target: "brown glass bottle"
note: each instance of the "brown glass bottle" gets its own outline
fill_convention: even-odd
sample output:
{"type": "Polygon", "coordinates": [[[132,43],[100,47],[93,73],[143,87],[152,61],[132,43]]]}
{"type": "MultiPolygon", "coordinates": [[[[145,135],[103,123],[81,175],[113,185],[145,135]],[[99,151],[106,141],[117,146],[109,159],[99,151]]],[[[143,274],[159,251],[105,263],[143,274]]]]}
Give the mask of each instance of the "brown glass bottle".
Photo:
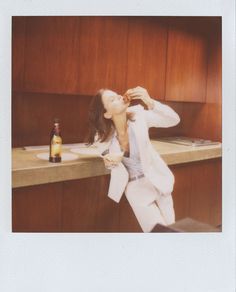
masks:
{"type": "Polygon", "coordinates": [[[49,161],[51,162],[58,163],[56,162],[61,162],[62,146],[62,139],[59,125],[59,121],[58,119],[54,119],[54,126],[51,132],[50,137],[50,144],[49,161]]]}

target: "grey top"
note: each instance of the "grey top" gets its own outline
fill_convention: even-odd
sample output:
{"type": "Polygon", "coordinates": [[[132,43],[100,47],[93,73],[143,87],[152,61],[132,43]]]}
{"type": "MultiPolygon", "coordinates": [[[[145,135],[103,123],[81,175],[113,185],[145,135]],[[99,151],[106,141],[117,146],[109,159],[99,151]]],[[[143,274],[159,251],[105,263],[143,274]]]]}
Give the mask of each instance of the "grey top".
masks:
{"type": "Polygon", "coordinates": [[[141,164],[140,155],[138,147],[137,142],[134,131],[133,131],[132,127],[128,126],[129,144],[129,157],[123,157],[122,161],[128,172],[130,178],[135,176],[143,174],[143,172],[141,164]]]}

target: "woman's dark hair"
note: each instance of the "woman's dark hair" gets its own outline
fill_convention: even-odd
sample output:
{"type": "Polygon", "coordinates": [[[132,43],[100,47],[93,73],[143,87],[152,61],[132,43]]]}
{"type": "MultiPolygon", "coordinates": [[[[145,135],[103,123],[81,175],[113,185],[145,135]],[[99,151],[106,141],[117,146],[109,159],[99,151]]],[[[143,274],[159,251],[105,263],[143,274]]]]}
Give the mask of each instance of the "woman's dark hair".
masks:
{"type": "MultiPolygon", "coordinates": [[[[106,113],[102,99],[103,92],[108,89],[100,89],[97,93],[93,98],[90,104],[88,116],[89,130],[89,132],[86,141],[89,145],[93,144],[95,140],[95,135],[97,134],[100,142],[103,142],[109,139],[113,133],[115,129],[114,126],[112,119],[106,119],[104,116],[105,111],[106,113]]],[[[132,113],[131,113],[127,113],[127,118],[132,121],[133,115],[132,113]]]]}
{"type": "Polygon", "coordinates": [[[97,93],[93,98],[90,104],[88,116],[89,128],[89,133],[88,138],[87,140],[88,144],[93,144],[94,142],[95,135],[97,134],[102,143],[103,142],[106,141],[108,137],[112,134],[113,130],[113,123],[111,119],[105,119],[104,117],[105,109],[102,100],[102,95],[105,89],[100,89],[97,93]]]}

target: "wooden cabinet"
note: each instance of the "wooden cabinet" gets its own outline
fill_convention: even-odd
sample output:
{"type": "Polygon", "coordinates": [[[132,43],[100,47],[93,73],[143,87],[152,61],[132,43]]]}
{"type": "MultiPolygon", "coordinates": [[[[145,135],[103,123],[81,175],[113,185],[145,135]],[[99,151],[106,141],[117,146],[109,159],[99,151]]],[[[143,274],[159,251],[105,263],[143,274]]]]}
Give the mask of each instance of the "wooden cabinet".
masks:
{"type": "Polygon", "coordinates": [[[62,127],[63,143],[74,143],[83,141],[87,132],[87,114],[92,95],[101,87],[109,87],[122,93],[128,88],[139,85],[146,87],[152,97],[163,100],[180,114],[181,121],[176,127],[153,129],[152,137],[171,136],[183,136],[196,137],[221,141],[221,118],[222,113],[221,104],[221,21],[220,17],[116,17],[85,16],[71,17],[43,17],[13,17],[12,74],[12,83],[14,91],[12,95],[12,102],[13,148],[28,145],[48,144],[48,134],[54,117],[60,117],[62,127]]]}
{"type": "Polygon", "coordinates": [[[99,88],[110,88],[121,93],[123,93],[126,89],[126,77],[127,55],[128,17],[80,17],[81,24],[80,37],[79,59],[78,70],[78,83],[76,91],[81,94],[88,95],[93,95],[99,88]]]}
{"type": "Polygon", "coordinates": [[[216,226],[222,223],[222,178],[221,159],[214,159],[210,160],[202,161],[178,165],[171,167],[175,177],[175,184],[173,193],[176,215],[176,220],[188,217],[216,226]]]}
{"type": "Polygon", "coordinates": [[[25,60],[24,91],[29,92],[92,95],[100,88],[111,88],[123,93],[126,89],[126,84],[127,46],[128,19],[124,17],[59,17],[27,17],[25,35],[26,39],[25,46],[25,55],[27,56],[25,60]]]}
{"type": "MultiPolygon", "coordinates": [[[[125,196],[122,197],[119,204],[110,199],[107,195],[109,180],[109,175],[102,176],[70,181],[13,189],[12,200],[13,231],[18,232],[29,232],[33,231],[40,232],[142,232],[135,216],[125,196]]],[[[173,172],[175,177],[175,184],[173,194],[174,204],[177,220],[187,217],[216,226],[221,224],[222,209],[221,176],[221,159],[214,159],[204,161],[171,166],[173,172]]]]}
{"type": "Polygon", "coordinates": [[[25,33],[26,25],[26,21],[25,17],[13,17],[12,20],[12,88],[17,91],[23,91],[24,89],[24,73],[25,53],[25,44],[26,38],[25,33]]]}
{"type": "Polygon", "coordinates": [[[24,86],[24,91],[29,92],[54,93],[75,93],[74,89],[77,85],[78,81],[78,77],[79,55],[78,56],[79,46],[80,17],[54,17],[50,16],[44,17],[26,17],[25,67],[24,86]]]}
{"type": "Polygon", "coordinates": [[[62,202],[63,192],[63,183],[51,183],[53,184],[48,184],[29,187],[25,187],[13,189],[12,196],[12,226],[13,231],[22,232],[57,232],[61,231],[62,202]]]}
{"type": "Polygon", "coordinates": [[[129,20],[128,51],[127,74],[127,88],[135,87],[138,85],[148,89],[149,94],[154,98],[161,100],[164,100],[165,90],[165,79],[166,63],[167,41],[167,23],[164,18],[152,17],[131,17],[129,20]]]}
{"type": "Polygon", "coordinates": [[[123,195],[119,203],[119,231],[122,232],[142,232],[142,230],[134,214],[133,210],[132,210],[128,201],[125,196],[126,195],[123,195]]]}
{"type": "Polygon", "coordinates": [[[190,202],[190,208],[189,212],[192,218],[206,222],[216,226],[222,223],[221,213],[222,197],[222,173],[221,164],[219,160],[211,160],[207,163],[201,164],[200,162],[196,163],[192,169],[192,194],[190,202]]]}
{"type": "Polygon", "coordinates": [[[71,232],[75,232],[79,230],[81,232],[100,232],[119,231],[119,206],[108,198],[106,193],[108,186],[108,176],[103,176],[99,177],[96,177],[72,181],[64,182],[63,208],[62,227],[62,231],[71,232]]]}
{"type": "Polygon", "coordinates": [[[13,189],[12,196],[12,228],[13,232],[140,232],[141,228],[138,223],[128,202],[124,196],[119,204],[108,198],[107,193],[109,181],[109,175],[64,182],[47,184],[29,187],[25,187],[13,189]]]}
{"type": "Polygon", "coordinates": [[[172,18],[169,18],[168,39],[167,59],[166,78],[166,90],[165,99],[171,101],[188,101],[205,102],[206,98],[207,75],[208,59],[209,50],[208,46],[209,40],[209,21],[208,21],[202,17],[193,18],[195,17],[176,17],[172,18]]]}
{"type": "MultiPolygon", "coordinates": [[[[38,17],[13,17],[13,91],[49,93],[89,95],[94,95],[97,90],[106,87],[122,93],[127,89],[139,85],[147,88],[151,96],[159,100],[176,101],[205,102],[207,93],[207,80],[213,80],[211,75],[219,73],[208,72],[208,66],[212,67],[216,58],[220,59],[220,55],[214,51],[218,46],[218,40],[215,36],[220,33],[220,18],[212,17],[158,17],[136,16],[131,17],[121,16],[81,16],[77,17],[71,16],[42,16],[38,17]]],[[[215,69],[220,70],[219,66],[215,69]]]]}

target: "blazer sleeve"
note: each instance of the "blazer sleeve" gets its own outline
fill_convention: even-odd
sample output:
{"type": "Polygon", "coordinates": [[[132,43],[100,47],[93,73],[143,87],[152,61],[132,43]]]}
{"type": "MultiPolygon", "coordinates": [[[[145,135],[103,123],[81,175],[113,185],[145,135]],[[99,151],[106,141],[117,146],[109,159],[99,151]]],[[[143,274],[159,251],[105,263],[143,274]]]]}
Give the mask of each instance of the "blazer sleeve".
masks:
{"type": "Polygon", "coordinates": [[[154,101],[154,108],[150,110],[144,110],[146,121],[149,128],[152,127],[162,127],[166,128],[167,127],[171,127],[176,125],[180,122],[180,118],[178,114],[170,107],[155,100],[154,101]]]}

